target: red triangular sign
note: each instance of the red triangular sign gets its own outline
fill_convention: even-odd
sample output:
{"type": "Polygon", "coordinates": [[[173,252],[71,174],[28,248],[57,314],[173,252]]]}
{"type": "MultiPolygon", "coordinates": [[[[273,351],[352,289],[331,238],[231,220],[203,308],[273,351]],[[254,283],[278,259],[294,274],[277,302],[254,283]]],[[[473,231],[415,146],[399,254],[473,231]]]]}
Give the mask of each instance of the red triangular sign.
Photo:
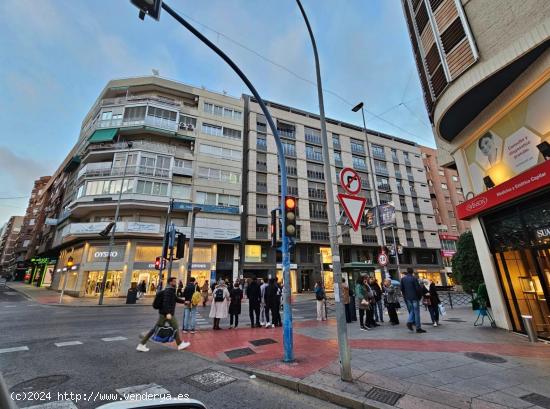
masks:
{"type": "Polygon", "coordinates": [[[349,219],[353,229],[357,231],[359,227],[362,218],[366,203],[366,198],[357,196],[342,194],[341,193],[337,195],[339,201],[343,207],[346,214],[349,219]]]}

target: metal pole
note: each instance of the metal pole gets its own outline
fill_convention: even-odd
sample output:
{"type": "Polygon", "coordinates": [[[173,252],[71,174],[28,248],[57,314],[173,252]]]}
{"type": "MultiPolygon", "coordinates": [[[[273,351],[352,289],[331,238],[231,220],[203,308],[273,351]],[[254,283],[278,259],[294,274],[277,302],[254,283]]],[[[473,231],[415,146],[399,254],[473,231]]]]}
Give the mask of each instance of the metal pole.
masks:
{"type": "Polygon", "coordinates": [[[193,258],[194,241],[195,231],[195,226],[196,214],[202,209],[194,206],[192,208],[192,217],[190,237],[188,253],[187,270],[187,276],[186,283],[189,282],[190,276],[191,278],[191,273],[193,258]]]}
{"type": "MultiPolygon", "coordinates": [[[[374,161],[372,155],[366,123],[363,104],[361,101],[361,110],[367,148],[367,157],[369,162],[370,170],[369,174],[372,188],[374,193],[374,202],[376,218],[376,226],[378,227],[381,237],[381,250],[383,250],[385,245],[385,237],[380,221],[379,213],[378,211],[380,202],[379,197],[377,186],[375,182],[374,175],[374,161]]],[[[387,265],[383,267],[384,271],[385,278],[390,278],[388,270],[387,265]]]]}
{"type": "Polygon", "coordinates": [[[126,174],[130,150],[133,146],[132,142],[128,142],[128,148],[121,183],[120,189],[118,197],[114,220],[114,225],[111,232],[107,257],[104,273],[100,290],[99,303],[97,304],[102,305],[103,301],[110,261],[112,248],[114,244],[115,234],[117,226],[120,206],[122,194],[123,193],[124,181],[126,174]]]}
{"type": "MultiPolygon", "coordinates": [[[[175,19],[217,54],[229,65],[247,86],[253,95],[260,107],[270,127],[277,147],[279,164],[281,177],[281,188],[280,215],[284,214],[287,189],[287,177],[286,166],[283,147],[279,134],[272,117],[263,100],[253,85],[240,69],[227,55],[173,10],[163,1],[162,8],[175,19]]],[[[284,306],[283,329],[284,362],[290,362],[294,360],[293,345],[292,316],[290,286],[290,265],[289,240],[285,233],[282,236],[282,256],[284,285],[283,290],[283,302],[284,306]]],[[[286,232],[286,227],[285,218],[281,216],[282,233],[286,232]]]]}
{"type": "Polygon", "coordinates": [[[394,227],[392,224],[391,229],[392,233],[394,250],[396,259],[397,269],[397,275],[396,279],[399,280],[400,278],[400,266],[399,255],[398,251],[395,236],[394,227]]]}
{"type": "Polygon", "coordinates": [[[326,303],[326,292],[324,274],[324,269],[323,271],[324,266],[323,265],[322,254],[320,251],[319,255],[320,259],[320,263],[321,271],[320,269],[322,287],[325,292],[324,304],[325,308],[325,318],[328,319],[328,313],[326,303]]]}
{"type": "MultiPolygon", "coordinates": [[[[172,197],[170,200],[169,207],[167,213],[163,238],[162,253],[164,253],[164,249],[167,244],[166,239],[166,235],[171,218],[171,213],[173,206],[174,200],[172,197]]],[[[160,291],[162,289],[163,281],[163,274],[164,266],[165,260],[164,262],[163,254],[161,254],[161,261],[159,271],[159,278],[157,287],[157,291],[160,291]]]]}
{"type": "Polygon", "coordinates": [[[67,281],[67,277],[68,269],[66,273],[65,271],[65,277],[64,282],[60,296],[59,304],[61,304],[63,299],[64,292],[66,288],[67,281]]]}
{"type": "Polygon", "coordinates": [[[167,272],[167,277],[169,281],[172,275],[173,254],[174,250],[175,240],[173,239],[175,227],[172,223],[170,229],[170,238],[168,242],[169,250],[170,250],[169,255],[168,265],[167,272]]]}
{"type": "Polygon", "coordinates": [[[331,169],[328,145],[324,107],[322,85],[319,60],[315,39],[305,11],[301,4],[300,0],[296,0],[306,24],[311,41],[315,60],[321,127],[321,137],[323,155],[328,214],[328,219],[329,235],[332,254],[335,298],[337,329],[337,333],[339,348],[341,379],[345,381],[352,381],[351,364],[351,354],[348,342],[347,325],[345,317],[345,307],[342,301],[343,295],[341,291],[342,287],[341,282],[342,280],[336,216],[335,211],[334,192],[332,183],[333,177],[333,173],[331,169]]]}

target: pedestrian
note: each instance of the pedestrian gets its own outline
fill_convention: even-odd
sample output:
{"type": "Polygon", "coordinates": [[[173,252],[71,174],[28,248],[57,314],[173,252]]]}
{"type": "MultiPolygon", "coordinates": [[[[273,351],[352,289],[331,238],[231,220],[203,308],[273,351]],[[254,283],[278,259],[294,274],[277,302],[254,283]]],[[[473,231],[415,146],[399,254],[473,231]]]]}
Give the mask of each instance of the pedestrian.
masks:
{"type": "Polygon", "coordinates": [[[326,314],[325,303],[326,295],[324,290],[320,282],[316,282],[314,289],[316,299],[317,313],[317,320],[320,321],[325,321],[326,319],[326,314]]]}
{"type": "Polygon", "coordinates": [[[209,317],[213,319],[213,330],[220,330],[220,320],[228,317],[228,307],[230,295],[226,285],[224,281],[220,279],[216,287],[214,288],[213,295],[209,317]]]}
{"type": "Polygon", "coordinates": [[[356,303],[355,298],[355,291],[354,287],[353,282],[348,286],[349,292],[350,302],[348,307],[350,312],[351,321],[356,323],[357,319],[356,303]]]}
{"type": "Polygon", "coordinates": [[[384,322],[383,315],[384,308],[383,301],[383,292],[376,278],[377,277],[371,277],[369,284],[374,293],[375,301],[375,305],[373,309],[375,322],[384,322]]]}
{"type": "Polygon", "coordinates": [[[239,286],[239,282],[237,279],[234,284],[233,288],[230,292],[230,303],[229,307],[230,321],[230,328],[237,328],[238,326],[239,315],[241,314],[241,302],[243,298],[243,292],[239,286]],[[232,325],[234,321],[234,326],[232,325]]]}
{"type": "Polygon", "coordinates": [[[275,327],[282,327],[281,312],[283,310],[283,306],[281,301],[282,299],[282,290],[283,292],[282,284],[278,283],[278,277],[274,277],[275,283],[275,285],[277,289],[276,298],[276,304],[277,312],[276,319],[274,323],[275,327]]]}
{"type": "Polygon", "coordinates": [[[397,314],[397,310],[400,306],[399,301],[397,290],[392,284],[391,279],[388,278],[383,281],[384,300],[388,313],[389,318],[391,325],[399,325],[399,320],[397,314]]]}
{"type": "Polygon", "coordinates": [[[342,278],[342,301],[344,305],[345,316],[346,318],[346,323],[351,323],[350,298],[350,294],[349,287],[345,279],[346,278],[342,278]]]}
{"type": "Polygon", "coordinates": [[[374,318],[374,313],[377,307],[376,304],[375,295],[374,291],[370,285],[371,278],[367,276],[364,279],[364,283],[366,291],[366,298],[369,302],[369,307],[365,313],[365,326],[368,326],[372,328],[379,326],[376,322],[374,318]]]}
{"type": "Polygon", "coordinates": [[[438,294],[435,287],[436,287],[434,283],[427,279],[424,279],[423,282],[424,287],[423,292],[423,297],[422,301],[425,306],[427,306],[432,322],[433,326],[436,327],[440,325],[439,320],[439,304],[441,304],[438,294]]]}
{"type": "Polygon", "coordinates": [[[150,351],[146,344],[150,337],[154,334],[157,327],[164,326],[166,322],[175,330],[175,341],[178,346],[178,350],[182,350],[188,347],[191,343],[182,341],[179,332],[177,320],[175,317],[175,307],[176,303],[184,303],[183,299],[177,297],[176,292],[176,278],[171,276],[168,280],[167,287],[156,295],[153,305],[155,307],[159,310],[159,316],[156,324],[143,338],[136,348],[138,351],[145,352],[150,351]],[[159,304],[156,304],[158,298],[159,304]]]}
{"type": "Polygon", "coordinates": [[[280,323],[280,315],[279,311],[280,305],[279,293],[279,289],[274,278],[269,280],[269,283],[265,291],[266,307],[270,310],[272,320],[271,323],[266,324],[266,328],[278,326],[280,323]]]}
{"type": "Polygon", "coordinates": [[[193,334],[195,333],[196,319],[197,306],[200,301],[200,292],[196,297],[195,295],[197,287],[195,283],[196,279],[192,276],[182,292],[185,303],[184,307],[183,324],[183,333],[187,333],[189,332],[193,334]]]}
{"type": "Polygon", "coordinates": [[[249,300],[249,307],[250,325],[252,328],[256,327],[260,327],[260,316],[261,296],[260,287],[255,277],[252,278],[246,292],[246,295],[249,300]]]}
{"type": "Polygon", "coordinates": [[[183,284],[182,280],[180,280],[177,287],[177,296],[179,297],[183,297],[183,284]]]}
{"type": "Polygon", "coordinates": [[[401,289],[409,314],[407,322],[407,328],[411,331],[413,331],[413,324],[416,328],[416,333],[422,333],[427,332],[421,328],[420,308],[420,304],[419,302],[422,297],[422,289],[417,279],[413,274],[413,269],[409,267],[406,271],[406,275],[401,278],[401,289]]]}
{"type": "Polygon", "coordinates": [[[145,295],[147,287],[146,282],[147,281],[143,280],[142,281],[138,286],[138,292],[137,297],[138,299],[145,295]]]}
{"type": "Polygon", "coordinates": [[[367,330],[371,327],[365,324],[365,315],[366,311],[370,308],[370,303],[367,297],[366,292],[366,288],[364,284],[364,276],[359,275],[356,281],[355,288],[355,298],[357,307],[359,310],[359,321],[361,330],[367,330]]]}
{"type": "Polygon", "coordinates": [[[206,279],[202,287],[201,288],[202,306],[205,308],[208,300],[209,286],[209,281],[207,280],[206,279]]]}
{"type": "Polygon", "coordinates": [[[269,310],[266,306],[265,299],[265,290],[268,286],[268,282],[267,278],[263,278],[261,286],[260,284],[260,294],[261,298],[260,307],[260,325],[263,326],[267,326],[267,325],[269,321],[269,310]]]}

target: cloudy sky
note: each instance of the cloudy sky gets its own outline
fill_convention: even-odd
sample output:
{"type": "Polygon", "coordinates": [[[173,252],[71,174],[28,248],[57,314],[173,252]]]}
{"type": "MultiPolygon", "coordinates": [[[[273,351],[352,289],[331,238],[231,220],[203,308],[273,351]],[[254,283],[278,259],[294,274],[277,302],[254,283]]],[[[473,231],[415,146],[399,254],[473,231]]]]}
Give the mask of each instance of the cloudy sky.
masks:
{"type": "MultiPolygon", "coordinates": [[[[211,52],[168,15],[164,13],[158,23],[151,19],[138,20],[136,9],[126,0],[1,0],[0,5],[0,177],[0,226],[12,215],[24,213],[34,179],[53,172],[77,139],[82,119],[108,79],[151,74],[151,69],[158,69],[161,76],[235,96],[248,92],[238,78],[211,52]]],[[[327,116],[361,125],[361,117],[349,110],[358,101],[366,101],[368,127],[431,146],[435,144],[425,111],[400,3],[394,0],[302,0],[316,35],[320,55],[327,116]]],[[[314,64],[307,30],[294,0],[169,0],[168,4],[187,18],[234,59],[249,77],[264,98],[318,113],[314,64]]]]}

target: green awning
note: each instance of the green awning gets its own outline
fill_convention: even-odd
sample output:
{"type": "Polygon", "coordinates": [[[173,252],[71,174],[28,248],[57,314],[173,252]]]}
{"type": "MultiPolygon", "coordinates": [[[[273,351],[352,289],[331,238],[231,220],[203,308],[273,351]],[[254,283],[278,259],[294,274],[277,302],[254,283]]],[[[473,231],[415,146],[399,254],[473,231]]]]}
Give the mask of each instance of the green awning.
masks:
{"type": "Polygon", "coordinates": [[[94,143],[111,142],[115,137],[116,136],[119,129],[117,128],[111,128],[107,129],[99,129],[94,132],[91,136],[89,140],[89,143],[94,143]]]}

